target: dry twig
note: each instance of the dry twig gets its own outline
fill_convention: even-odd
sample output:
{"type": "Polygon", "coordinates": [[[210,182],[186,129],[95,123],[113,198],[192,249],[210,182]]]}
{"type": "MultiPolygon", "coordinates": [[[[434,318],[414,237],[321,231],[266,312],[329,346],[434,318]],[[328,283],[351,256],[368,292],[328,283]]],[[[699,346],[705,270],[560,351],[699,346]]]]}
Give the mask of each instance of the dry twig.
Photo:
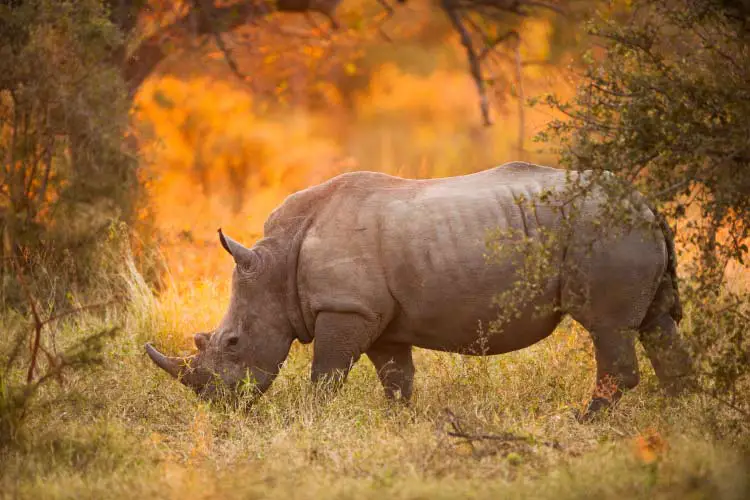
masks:
{"type": "Polygon", "coordinates": [[[51,367],[56,368],[59,363],[58,359],[45,349],[41,342],[42,332],[45,325],[71,315],[87,310],[95,309],[118,303],[121,299],[117,297],[108,301],[86,305],[62,312],[51,316],[44,320],[41,319],[36,301],[32,295],[24,279],[20,268],[16,267],[16,277],[28,301],[32,317],[34,333],[32,340],[31,351],[31,357],[27,373],[26,380],[29,385],[33,381],[39,355],[40,352],[45,355],[51,367]]]}
{"type": "Polygon", "coordinates": [[[532,435],[521,435],[511,432],[504,432],[500,434],[491,434],[483,433],[473,434],[465,431],[460,420],[450,409],[446,408],[444,412],[447,421],[453,430],[445,432],[449,436],[463,439],[470,445],[473,451],[475,451],[473,443],[477,441],[516,442],[520,442],[526,444],[540,444],[562,452],[562,446],[556,441],[548,441],[542,440],[532,435]]]}

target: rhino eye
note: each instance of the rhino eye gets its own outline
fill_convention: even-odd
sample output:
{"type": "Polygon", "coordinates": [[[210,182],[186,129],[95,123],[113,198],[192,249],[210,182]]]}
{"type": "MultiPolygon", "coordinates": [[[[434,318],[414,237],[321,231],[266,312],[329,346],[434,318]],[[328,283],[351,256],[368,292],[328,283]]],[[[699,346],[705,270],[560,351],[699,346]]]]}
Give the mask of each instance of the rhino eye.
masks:
{"type": "Polygon", "coordinates": [[[228,346],[233,347],[237,345],[239,340],[240,339],[236,336],[233,336],[228,338],[227,343],[228,346]]]}

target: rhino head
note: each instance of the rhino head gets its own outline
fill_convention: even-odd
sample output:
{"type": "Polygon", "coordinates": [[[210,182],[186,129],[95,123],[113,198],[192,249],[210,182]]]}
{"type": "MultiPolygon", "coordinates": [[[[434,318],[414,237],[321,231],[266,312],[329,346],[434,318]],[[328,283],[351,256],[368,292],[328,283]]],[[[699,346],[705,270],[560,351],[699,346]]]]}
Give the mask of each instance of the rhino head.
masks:
{"type": "Polygon", "coordinates": [[[223,385],[231,390],[237,389],[241,382],[249,379],[254,382],[256,391],[262,393],[270,387],[287,355],[295,337],[285,311],[283,266],[276,262],[279,257],[274,250],[272,242],[262,240],[252,248],[247,248],[218,231],[222,246],[233,258],[236,264],[233,272],[231,298],[228,310],[217,329],[209,333],[199,333],[193,336],[198,352],[194,355],[183,358],[165,356],[150,344],[146,344],[146,351],[155,364],[202,396],[209,398],[216,398],[219,386],[223,385]]]}

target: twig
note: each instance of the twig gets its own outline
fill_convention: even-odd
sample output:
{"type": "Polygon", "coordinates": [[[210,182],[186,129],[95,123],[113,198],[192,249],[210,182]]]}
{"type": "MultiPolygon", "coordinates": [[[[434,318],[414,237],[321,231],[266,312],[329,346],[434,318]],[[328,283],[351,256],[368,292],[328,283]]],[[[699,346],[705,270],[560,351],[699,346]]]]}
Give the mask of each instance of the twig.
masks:
{"type": "Polygon", "coordinates": [[[395,11],[391,5],[385,0],[377,0],[380,5],[384,8],[385,12],[385,16],[381,19],[377,20],[377,29],[380,35],[388,42],[393,42],[393,39],[383,30],[383,25],[393,17],[395,13],[395,11]]]}
{"type": "Polygon", "coordinates": [[[31,357],[27,373],[27,383],[31,383],[33,379],[36,368],[38,356],[40,351],[46,356],[51,366],[56,367],[57,363],[54,356],[42,346],[41,341],[42,330],[45,325],[71,315],[83,311],[102,307],[122,301],[120,298],[115,298],[105,302],[91,304],[72,309],[52,316],[44,320],[42,320],[39,314],[36,302],[27,286],[22,273],[18,265],[16,265],[16,277],[29,303],[32,315],[34,334],[32,341],[31,352],[31,357]]]}
{"type": "Polygon", "coordinates": [[[104,307],[117,303],[121,302],[122,298],[116,297],[112,299],[104,302],[90,304],[82,306],[69,310],[63,312],[52,316],[48,318],[41,323],[46,324],[62,319],[67,316],[78,313],[83,311],[88,310],[104,307]]]}
{"type": "Polygon", "coordinates": [[[213,35],[218,48],[222,52],[227,63],[230,69],[235,75],[235,76],[245,83],[248,79],[248,76],[241,72],[235,59],[230,49],[225,44],[221,35],[218,31],[214,31],[213,35]]]}
{"type": "Polygon", "coordinates": [[[480,35],[481,39],[485,42],[485,46],[478,56],[481,63],[500,43],[512,38],[520,39],[520,35],[517,31],[512,29],[496,38],[489,44],[487,42],[490,38],[477,22],[469,15],[463,17],[467,23],[480,35]]]}
{"type": "Polygon", "coordinates": [[[540,444],[558,450],[563,450],[562,446],[557,441],[546,441],[538,439],[534,436],[523,436],[515,434],[511,432],[504,432],[501,434],[471,434],[463,430],[462,426],[459,419],[449,408],[443,409],[453,430],[446,432],[448,436],[461,438],[467,441],[474,451],[473,442],[477,441],[523,442],[529,444],[540,444]]]}
{"type": "Polygon", "coordinates": [[[31,383],[36,365],[38,353],[40,348],[41,336],[41,332],[44,324],[41,320],[37,310],[36,304],[22,276],[21,270],[16,265],[16,273],[17,279],[27,298],[31,309],[35,332],[32,343],[31,358],[27,374],[27,383],[31,383]]]}
{"type": "Polygon", "coordinates": [[[388,19],[393,16],[395,12],[393,8],[387,1],[388,0],[377,0],[377,1],[383,8],[386,12],[387,16],[384,20],[384,21],[388,19]]]}
{"type": "Polygon", "coordinates": [[[479,55],[480,62],[482,61],[500,44],[511,38],[515,38],[517,42],[520,42],[520,36],[518,32],[514,30],[511,30],[506,33],[493,40],[491,44],[485,47],[479,55]]]}
{"type": "MultiPolygon", "coordinates": [[[[62,373],[65,368],[79,366],[83,362],[79,359],[67,359],[64,357],[56,364],[32,384],[27,385],[26,390],[32,393],[38,389],[42,385],[51,378],[57,378],[61,377],[62,373]]],[[[89,342],[95,341],[107,336],[113,336],[119,329],[117,326],[109,329],[103,330],[79,342],[77,345],[85,347],[89,342]]]]}

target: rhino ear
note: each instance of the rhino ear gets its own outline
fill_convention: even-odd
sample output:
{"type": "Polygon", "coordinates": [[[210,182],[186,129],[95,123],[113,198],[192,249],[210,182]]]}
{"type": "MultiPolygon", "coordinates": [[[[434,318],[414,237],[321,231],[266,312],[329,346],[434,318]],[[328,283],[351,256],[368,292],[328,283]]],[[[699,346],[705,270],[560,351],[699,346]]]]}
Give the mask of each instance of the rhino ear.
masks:
{"type": "Polygon", "coordinates": [[[222,246],[234,259],[237,265],[243,268],[252,268],[257,257],[253,251],[227,236],[225,236],[219,227],[218,232],[220,241],[222,246]]]}
{"type": "Polygon", "coordinates": [[[197,348],[201,351],[205,351],[210,340],[211,335],[207,333],[199,333],[194,336],[194,341],[197,348]]]}

